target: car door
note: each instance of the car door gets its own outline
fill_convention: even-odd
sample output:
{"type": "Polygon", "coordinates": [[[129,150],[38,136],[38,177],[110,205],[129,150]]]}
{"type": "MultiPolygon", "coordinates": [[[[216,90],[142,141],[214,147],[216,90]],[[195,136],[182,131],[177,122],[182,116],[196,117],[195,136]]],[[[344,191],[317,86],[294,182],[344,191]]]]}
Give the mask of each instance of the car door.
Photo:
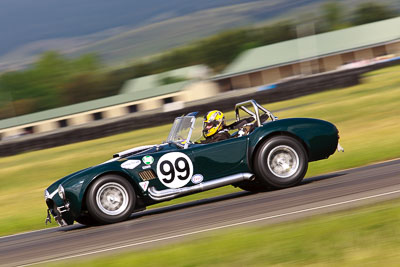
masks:
{"type": "Polygon", "coordinates": [[[194,169],[194,175],[200,175],[204,177],[204,181],[210,180],[221,177],[240,172],[247,171],[247,148],[248,140],[247,136],[242,136],[244,137],[233,138],[209,144],[205,144],[197,145],[192,148],[192,154],[194,169]]]}
{"type": "Polygon", "coordinates": [[[170,189],[174,189],[184,187],[190,183],[194,168],[192,153],[191,149],[184,149],[174,144],[170,144],[163,147],[163,149],[159,152],[153,153],[151,154],[154,159],[154,164],[144,167],[147,168],[151,168],[156,175],[157,179],[150,180],[149,186],[154,186],[158,190],[170,189]]]}

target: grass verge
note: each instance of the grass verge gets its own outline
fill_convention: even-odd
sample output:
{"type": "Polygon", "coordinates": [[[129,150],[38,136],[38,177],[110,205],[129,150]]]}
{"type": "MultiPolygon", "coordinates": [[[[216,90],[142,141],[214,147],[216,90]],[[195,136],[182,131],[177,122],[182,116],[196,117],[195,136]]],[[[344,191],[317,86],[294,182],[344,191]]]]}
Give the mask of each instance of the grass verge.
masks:
{"type": "MultiPolygon", "coordinates": [[[[400,107],[400,65],[368,73],[363,79],[363,83],[349,88],[324,92],[290,100],[266,105],[271,110],[282,110],[275,113],[279,118],[296,117],[310,117],[323,119],[333,122],[339,128],[341,138],[340,142],[345,149],[345,153],[335,154],[327,160],[311,163],[308,172],[307,177],[341,169],[359,166],[374,162],[400,157],[400,125],[399,121],[400,107]]],[[[45,228],[44,222],[46,208],[43,196],[43,191],[46,187],[57,179],[70,173],[102,162],[110,158],[113,153],[139,145],[159,143],[166,138],[170,125],[166,125],[147,129],[143,129],[113,136],[44,150],[26,153],[0,159],[0,235],[45,228]]],[[[233,192],[239,190],[229,186],[185,197],[161,204],[166,205],[233,192]]],[[[227,118],[233,118],[233,112],[227,112],[227,118]]]]}

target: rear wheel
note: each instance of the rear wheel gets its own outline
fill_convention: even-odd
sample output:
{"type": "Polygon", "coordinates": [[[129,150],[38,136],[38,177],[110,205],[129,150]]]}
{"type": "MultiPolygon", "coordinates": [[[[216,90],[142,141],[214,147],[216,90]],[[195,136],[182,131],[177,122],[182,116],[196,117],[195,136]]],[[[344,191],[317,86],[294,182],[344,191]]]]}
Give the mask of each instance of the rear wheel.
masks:
{"type": "Polygon", "coordinates": [[[87,193],[86,204],[90,218],[101,224],[115,223],[127,219],[133,211],[135,205],[136,197],[135,193],[130,183],[125,179],[116,175],[105,175],[105,176],[98,178],[90,187],[87,193]]]}
{"type": "Polygon", "coordinates": [[[265,141],[258,150],[255,156],[254,163],[254,170],[258,181],[266,187],[283,188],[293,186],[301,182],[305,175],[308,167],[308,159],[307,154],[304,148],[296,139],[286,136],[278,136],[265,141]]]}

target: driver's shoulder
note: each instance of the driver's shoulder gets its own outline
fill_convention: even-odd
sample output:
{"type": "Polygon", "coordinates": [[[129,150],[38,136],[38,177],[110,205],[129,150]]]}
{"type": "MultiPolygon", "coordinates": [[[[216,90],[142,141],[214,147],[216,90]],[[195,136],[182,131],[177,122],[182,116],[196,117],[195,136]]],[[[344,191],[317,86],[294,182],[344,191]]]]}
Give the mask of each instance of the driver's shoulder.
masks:
{"type": "Polygon", "coordinates": [[[220,131],[216,134],[215,139],[222,140],[229,139],[231,136],[228,129],[224,129],[220,131]]]}

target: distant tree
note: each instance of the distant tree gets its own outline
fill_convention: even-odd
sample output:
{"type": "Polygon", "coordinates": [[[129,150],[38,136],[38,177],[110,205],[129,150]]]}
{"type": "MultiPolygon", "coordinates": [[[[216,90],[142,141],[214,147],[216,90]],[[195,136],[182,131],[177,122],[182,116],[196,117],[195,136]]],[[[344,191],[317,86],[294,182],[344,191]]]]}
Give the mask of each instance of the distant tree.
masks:
{"type": "Polygon", "coordinates": [[[38,61],[34,64],[33,69],[36,73],[38,77],[43,79],[42,82],[51,83],[52,85],[58,83],[62,80],[64,80],[71,74],[73,70],[72,70],[70,62],[60,54],[55,51],[49,51],[42,54],[38,61]]]}
{"type": "Polygon", "coordinates": [[[172,69],[176,69],[185,66],[190,62],[192,62],[190,53],[188,53],[189,48],[178,48],[166,53],[159,58],[153,62],[152,66],[150,66],[152,69],[152,73],[166,71],[172,69]]]}
{"type": "Polygon", "coordinates": [[[83,73],[73,77],[67,82],[62,85],[62,105],[68,105],[88,101],[113,95],[118,94],[118,92],[113,91],[110,85],[110,76],[106,74],[87,73],[83,73]]]}
{"type": "Polygon", "coordinates": [[[102,97],[110,95],[109,81],[105,79],[109,75],[97,75],[101,66],[99,58],[93,54],[84,55],[75,59],[69,59],[54,51],[50,51],[41,55],[39,59],[33,64],[31,68],[25,70],[6,73],[0,76],[0,88],[3,95],[7,94],[8,98],[7,102],[3,101],[2,110],[9,109],[8,116],[22,115],[28,113],[54,108],[66,104],[73,104],[78,102],[102,97]],[[79,91],[77,88],[79,84],[79,91]]]}
{"type": "Polygon", "coordinates": [[[36,111],[37,107],[37,101],[36,99],[28,98],[26,99],[20,99],[12,102],[14,112],[18,115],[28,114],[33,112],[36,111]]]}
{"type": "Polygon", "coordinates": [[[139,62],[132,66],[132,68],[133,78],[145,76],[152,74],[155,72],[155,65],[157,65],[157,63],[155,62],[139,62]]]}
{"type": "Polygon", "coordinates": [[[252,40],[254,44],[254,42],[258,42],[260,47],[261,46],[271,44],[288,40],[296,38],[296,34],[295,27],[294,23],[291,21],[284,21],[275,24],[258,29],[255,30],[258,34],[254,36],[255,40],[252,40]]]}
{"type": "Polygon", "coordinates": [[[341,5],[336,1],[331,2],[325,3],[322,7],[322,21],[325,26],[325,31],[330,31],[335,30],[346,27],[344,24],[344,18],[343,9],[341,5]]]}
{"type": "Polygon", "coordinates": [[[93,77],[89,74],[83,74],[75,76],[69,81],[62,85],[62,101],[63,105],[68,105],[81,102],[87,101],[93,99],[92,90],[94,86],[94,81],[93,77]]]}
{"type": "Polygon", "coordinates": [[[238,30],[233,30],[221,33],[212,37],[203,40],[198,43],[198,48],[201,52],[202,60],[204,63],[218,71],[225,67],[229,63],[240,53],[244,51],[244,45],[248,37],[246,29],[240,29],[238,30]]]}
{"type": "Polygon", "coordinates": [[[1,119],[14,116],[21,115],[33,112],[38,110],[40,106],[39,101],[41,94],[35,88],[30,86],[30,77],[32,77],[31,72],[22,73],[16,72],[11,72],[3,75],[0,79],[0,90],[2,98],[1,97],[0,107],[1,119]]]}
{"type": "Polygon", "coordinates": [[[35,97],[39,96],[38,91],[34,90],[29,86],[31,76],[32,72],[28,71],[24,72],[10,72],[3,74],[0,78],[0,87],[3,94],[7,94],[10,100],[18,100],[18,99],[35,97]]]}
{"type": "Polygon", "coordinates": [[[397,14],[393,11],[388,8],[388,7],[378,3],[368,2],[370,3],[364,3],[359,5],[356,9],[353,14],[353,19],[352,21],[354,25],[359,25],[363,24],[377,21],[391,18],[396,16],[397,14]]]}
{"type": "Polygon", "coordinates": [[[99,57],[95,54],[93,53],[89,53],[91,54],[85,54],[76,59],[72,60],[71,61],[71,67],[73,68],[73,72],[78,74],[78,75],[84,72],[94,72],[98,71],[101,67],[101,61],[99,57]]]}
{"type": "Polygon", "coordinates": [[[58,107],[62,102],[60,92],[62,84],[66,82],[72,73],[71,63],[60,54],[54,51],[50,51],[45,53],[44,53],[34,65],[32,69],[28,70],[25,74],[30,74],[31,77],[28,85],[39,94],[39,110],[43,110],[58,107]]]}

